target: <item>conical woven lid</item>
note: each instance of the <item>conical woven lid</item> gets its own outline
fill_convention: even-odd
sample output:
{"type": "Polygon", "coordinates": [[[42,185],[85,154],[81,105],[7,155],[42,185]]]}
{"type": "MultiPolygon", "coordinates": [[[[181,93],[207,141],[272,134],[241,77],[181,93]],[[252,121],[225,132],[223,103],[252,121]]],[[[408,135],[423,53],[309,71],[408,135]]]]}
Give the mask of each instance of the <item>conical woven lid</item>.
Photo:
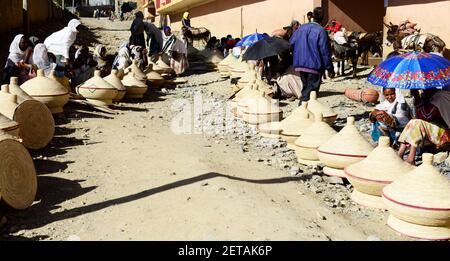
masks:
{"type": "Polygon", "coordinates": [[[135,59],[130,67],[129,67],[134,74],[137,79],[142,80],[146,80],[147,78],[146,74],[138,67],[138,61],[136,60],[135,59]]]}
{"type": "Polygon", "coordinates": [[[350,116],[347,120],[347,125],[336,135],[331,139],[318,148],[320,152],[328,153],[333,154],[353,156],[367,156],[373,149],[372,145],[361,135],[355,125],[355,118],[350,116]]]}
{"type": "Polygon", "coordinates": [[[122,91],[126,91],[126,89],[121,80],[119,79],[118,74],[118,70],[115,70],[115,69],[111,71],[111,74],[104,78],[105,81],[117,89],[117,90],[122,91]]]}
{"type": "Polygon", "coordinates": [[[9,89],[9,93],[17,95],[19,103],[25,100],[27,100],[34,99],[19,87],[19,81],[18,77],[11,77],[10,80],[9,89]]]}
{"type": "Polygon", "coordinates": [[[17,107],[17,95],[16,95],[9,93],[9,86],[5,84],[1,86],[0,97],[0,112],[5,116],[10,119],[14,118],[15,111],[17,107]]]}
{"type": "Polygon", "coordinates": [[[56,96],[68,94],[69,92],[64,86],[57,81],[45,77],[43,70],[37,70],[37,77],[27,81],[19,87],[29,95],[33,97],[46,96],[56,96]]]}
{"type": "Polygon", "coordinates": [[[127,87],[134,87],[147,88],[147,85],[141,81],[135,78],[134,73],[128,73],[124,78],[122,81],[123,85],[127,87]]]}
{"type": "Polygon", "coordinates": [[[17,129],[19,125],[18,123],[12,120],[1,114],[0,115],[0,130],[7,131],[14,130],[12,129],[17,129]]]}
{"type": "Polygon", "coordinates": [[[250,69],[250,67],[248,63],[244,61],[242,61],[236,65],[232,70],[232,71],[237,72],[239,72],[244,73],[249,71],[250,69]]]}
{"type": "Polygon", "coordinates": [[[316,114],[315,117],[314,123],[304,131],[300,137],[296,140],[295,145],[302,147],[309,148],[317,148],[321,145],[326,142],[335,135],[336,135],[336,131],[327,124],[328,123],[323,122],[323,116],[320,114],[316,114]]]}
{"type": "Polygon", "coordinates": [[[160,56],[157,62],[156,61],[156,65],[160,68],[165,69],[170,69],[172,68],[163,61],[161,56],[160,56]]]}
{"type": "Polygon", "coordinates": [[[246,113],[259,114],[267,114],[280,113],[281,111],[280,107],[276,104],[274,103],[266,97],[264,92],[260,92],[259,95],[251,99],[247,99],[246,103],[247,107],[245,110],[246,113]]]}
{"type": "Polygon", "coordinates": [[[80,88],[97,89],[116,89],[115,87],[101,77],[101,72],[100,70],[96,70],[93,77],[81,85],[80,88]]]}
{"type": "Polygon", "coordinates": [[[310,120],[310,114],[307,108],[307,103],[302,103],[302,106],[301,106],[295,110],[292,114],[281,122],[282,134],[290,136],[300,136],[307,128],[311,126],[314,122],[311,118],[310,120]]]}
{"type": "Polygon", "coordinates": [[[345,171],[350,177],[354,177],[370,181],[373,181],[388,184],[414,169],[414,167],[401,159],[395,150],[390,147],[390,137],[380,137],[379,144],[365,159],[346,168],[345,171]]]}
{"type": "Polygon", "coordinates": [[[256,84],[257,84],[260,91],[263,91],[268,95],[272,94],[273,92],[272,86],[271,86],[264,81],[263,80],[258,79],[256,80],[256,84]]]}
{"type": "Polygon", "coordinates": [[[450,211],[450,179],[444,176],[432,165],[433,161],[433,154],[423,154],[423,164],[412,171],[400,177],[391,184],[387,186],[383,189],[383,195],[385,198],[398,204],[406,205],[415,208],[420,208],[450,211]]]}
{"type": "Polygon", "coordinates": [[[260,97],[260,93],[259,89],[257,85],[253,85],[250,90],[245,93],[242,97],[237,99],[238,103],[238,106],[247,106],[247,101],[255,98],[260,97]]]}
{"type": "Polygon", "coordinates": [[[255,65],[251,64],[249,64],[249,68],[243,75],[239,81],[239,83],[246,83],[250,82],[254,80],[257,80],[257,74],[255,70],[254,71],[255,65]]]}
{"type": "Polygon", "coordinates": [[[228,66],[232,63],[238,60],[235,56],[230,53],[226,58],[219,63],[219,65],[228,66]]]}
{"type": "Polygon", "coordinates": [[[148,80],[153,81],[164,81],[165,79],[157,72],[153,70],[153,66],[151,63],[148,68],[145,72],[146,75],[148,80]]]}
{"type": "Polygon", "coordinates": [[[321,112],[324,118],[333,117],[337,115],[337,113],[333,111],[330,107],[324,104],[323,104],[317,100],[317,92],[313,91],[312,93],[311,91],[310,99],[308,103],[308,109],[315,115],[321,112]]]}
{"type": "Polygon", "coordinates": [[[257,89],[256,81],[251,81],[253,82],[249,82],[243,89],[238,92],[233,100],[235,101],[239,101],[242,98],[246,97],[249,93],[251,91],[256,87],[257,89]]]}
{"type": "Polygon", "coordinates": [[[231,72],[232,71],[235,70],[233,69],[240,67],[238,66],[242,66],[243,61],[242,60],[242,54],[241,57],[238,59],[231,61],[228,65],[228,66],[231,72]]]}

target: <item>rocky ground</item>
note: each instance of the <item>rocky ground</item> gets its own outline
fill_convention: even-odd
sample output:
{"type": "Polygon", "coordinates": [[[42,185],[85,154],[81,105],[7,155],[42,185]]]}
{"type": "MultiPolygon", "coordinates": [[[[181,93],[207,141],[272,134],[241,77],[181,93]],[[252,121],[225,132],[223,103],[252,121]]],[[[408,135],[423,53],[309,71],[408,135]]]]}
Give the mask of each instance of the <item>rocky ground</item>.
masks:
{"type": "MultiPolygon", "coordinates": [[[[358,206],[349,197],[353,187],[345,180],[324,176],[320,167],[312,168],[297,163],[296,156],[282,140],[263,138],[256,133],[254,128],[227,115],[226,102],[231,93],[230,83],[221,79],[216,72],[187,75],[188,84],[152,89],[144,100],[120,103],[115,107],[116,115],[94,111],[90,108],[74,104],[66,105],[66,113],[57,119],[56,137],[48,148],[32,152],[38,173],[39,188],[36,202],[26,211],[13,211],[2,203],[0,207],[0,238],[7,240],[410,240],[396,234],[385,225],[389,213],[358,206]]],[[[371,68],[366,68],[359,73],[360,79],[338,78],[324,83],[320,100],[334,108],[338,113],[337,130],[343,126],[347,116],[356,116],[359,129],[368,137],[370,127],[366,116],[373,107],[348,100],[342,94],[346,87],[370,87],[365,79],[371,68]]],[[[83,19],[83,23],[90,28],[97,41],[105,44],[111,53],[128,35],[129,22],[110,22],[105,20],[83,19]]],[[[297,102],[282,102],[286,117],[297,102]]],[[[444,157],[440,167],[449,169],[444,157]]]]}

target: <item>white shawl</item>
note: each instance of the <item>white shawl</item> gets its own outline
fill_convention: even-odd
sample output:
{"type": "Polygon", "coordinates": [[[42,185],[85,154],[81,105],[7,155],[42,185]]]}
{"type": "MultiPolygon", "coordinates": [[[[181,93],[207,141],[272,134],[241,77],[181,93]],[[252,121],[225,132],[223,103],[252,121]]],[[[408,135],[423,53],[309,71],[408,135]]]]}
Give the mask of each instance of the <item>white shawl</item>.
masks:
{"type": "Polygon", "coordinates": [[[69,51],[70,47],[74,44],[78,32],[76,28],[82,23],[76,19],[72,19],[68,24],[68,26],[59,31],[54,33],[45,39],[44,43],[49,51],[55,55],[60,55],[69,60],[69,51]]]}
{"type": "Polygon", "coordinates": [[[35,65],[40,69],[44,70],[45,75],[48,76],[51,72],[53,70],[56,68],[56,64],[49,61],[47,47],[43,44],[37,44],[34,49],[33,56],[33,60],[35,65]]]}
{"type": "Polygon", "coordinates": [[[19,62],[24,60],[25,58],[25,52],[21,50],[19,45],[21,40],[24,36],[23,34],[20,34],[16,36],[12,42],[9,49],[9,54],[8,59],[9,59],[16,64],[19,62]]]}

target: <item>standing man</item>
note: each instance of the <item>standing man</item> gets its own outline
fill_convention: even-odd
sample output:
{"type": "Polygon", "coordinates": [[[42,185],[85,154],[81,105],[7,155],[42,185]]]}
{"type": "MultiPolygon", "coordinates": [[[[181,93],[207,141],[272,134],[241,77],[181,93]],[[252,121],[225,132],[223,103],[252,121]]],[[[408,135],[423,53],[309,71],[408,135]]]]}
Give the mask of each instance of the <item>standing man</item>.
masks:
{"type": "Polygon", "coordinates": [[[308,12],[307,15],[308,23],[312,22],[313,16],[313,12],[308,12]]]}
{"type": "Polygon", "coordinates": [[[330,42],[327,33],[321,25],[325,16],[321,7],[316,7],[313,12],[314,22],[309,23],[302,26],[295,32],[290,41],[291,45],[293,45],[294,53],[294,66],[296,71],[299,72],[303,85],[301,101],[309,101],[311,91],[319,91],[322,77],[326,69],[332,79],[335,75],[334,69],[331,58],[330,42]]]}

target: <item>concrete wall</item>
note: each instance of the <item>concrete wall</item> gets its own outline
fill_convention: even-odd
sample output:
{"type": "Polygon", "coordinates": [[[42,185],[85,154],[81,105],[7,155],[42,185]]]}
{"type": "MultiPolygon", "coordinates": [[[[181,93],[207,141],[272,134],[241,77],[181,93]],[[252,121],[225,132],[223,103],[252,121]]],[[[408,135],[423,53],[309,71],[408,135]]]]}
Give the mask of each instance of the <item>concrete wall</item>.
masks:
{"type": "Polygon", "coordinates": [[[0,9],[0,15],[1,19],[0,26],[0,33],[8,32],[9,31],[14,28],[18,28],[22,26],[23,19],[22,10],[22,1],[14,0],[0,0],[0,6],[4,7],[0,9]]]}
{"type": "MultiPolygon", "coordinates": [[[[289,25],[293,18],[303,23],[306,21],[306,16],[307,12],[312,11],[315,6],[320,6],[321,1],[307,0],[216,0],[214,2],[193,8],[188,10],[191,14],[191,24],[195,27],[205,27],[211,30],[213,36],[222,37],[230,34],[236,37],[244,36],[253,33],[257,30],[258,32],[271,34],[276,29],[289,25]]],[[[181,19],[182,13],[187,10],[180,10],[178,14],[170,15],[171,25],[174,31],[181,31],[181,19]]]]}
{"type": "Polygon", "coordinates": [[[334,18],[341,22],[346,29],[350,31],[369,32],[382,31],[383,27],[382,22],[385,15],[384,0],[378,0],[364,1],[364,4],[355,4],[355,0],[323,0],[323,7],[327,9],[327,21],[328,21],[334,18]]]}
{"type": "MultiPolygon", "coordinates": [[[[450,13],[450,1],[426,0],[389,0],[389,5],[386,12],[385,22],[389,24],[390,21],[394,24],[398,24],[407,19],[413,22],[418,23],[418,27],[420,27],[422,33],[429,33],[437,35],[444,41],[445,41],[448,49],[450,48],[450,31],[448,28],[450,13]]],[[[385,35],[387,30],[384,27],[385,35]]],[[[385,52],[383,53],[386,55],[389,53],[385,52]]]]}

